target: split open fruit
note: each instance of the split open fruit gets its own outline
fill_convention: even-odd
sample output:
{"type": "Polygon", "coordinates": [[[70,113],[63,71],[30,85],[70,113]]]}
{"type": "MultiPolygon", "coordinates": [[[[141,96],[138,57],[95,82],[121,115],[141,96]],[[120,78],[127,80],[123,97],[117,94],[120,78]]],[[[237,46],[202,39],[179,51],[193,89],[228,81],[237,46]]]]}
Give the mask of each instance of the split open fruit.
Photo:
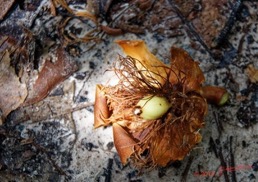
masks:
{"type": "Polygon", "coordinates": [[[119,78],[119,83],[114,86],[109,86],[97,85],[95,102],[94,117],[94,124],[95,128],[102,126],[113,125],[114,143],[123,165],[127,163],[128,159],[136,166],[140,168],[151,168],[157,166],[165,166],[174,161],[181,160],[201,141],[200,129],[204,127],[204,117],[207,113],[207,100],[217,104],[224,104],[228,97],[228,93],[224,88],[212,86],[203,86],[204,76],[197,62],[192,59],[187,52],[182,49],[173,47],[171,49],[171,66],[166,65],[153,55],[142,40],[120,40],[115,42],[121,46],[127,57],[119,56],[118,64],[113,68],[119,78]]]}

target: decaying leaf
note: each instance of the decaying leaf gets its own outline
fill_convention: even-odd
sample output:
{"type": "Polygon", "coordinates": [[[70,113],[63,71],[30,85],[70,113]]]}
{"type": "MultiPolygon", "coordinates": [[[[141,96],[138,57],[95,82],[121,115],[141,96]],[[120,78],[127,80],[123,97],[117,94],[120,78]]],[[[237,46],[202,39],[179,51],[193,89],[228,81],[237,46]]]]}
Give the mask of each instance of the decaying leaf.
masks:
{"type": "Polygon", "coordinates": [[[66,78],[77,70],[77,65],[72,61],[69,58],[65,52],[62,48],[58,48],[56,52],[56,57],[52,57],[50,54],[45,60],[45,62],[38,74],[38,77],[33,85],[32,89],[30,90],[29,91],[28,96],[25,101],[23,105],[28,105],[36,103],[45,98],[54,87],[61,82],[66,79],[66,78]]]}
{"type": "Polygon", "coordinates": [[[0,3],[1,4],[0,9],[0,20],[2,20],[8,12],[12,6],[14,4],[15,0],[1,0],[0,3]]]}
{"type": "Polygon", "coordinates": [[[29,61],[25,62],[28,58],[28,53],[23,46],[19,46],[19,44],[14,38],[2,35],[0,35],[0,86],[1,84],[0,91],[0,109],[2,112],[2,120],[12,111],[19,107],[23,103],[27,96],[28,92],[26,83],[24,79],[27,75],[27,71],[24,71],[29,69],[29,61]]]}
{"type": "MultiPolygon", "coordinates": [[[[151,168],[157,166],[165,166],[174,161],[181,160],[202,140],[199,131],[204,125],[204,117],[207,112],[207,106],[206,97],[213,97],[214,95],[206,94],[203,88],[204,76],[197,63],[182,49],[171,47],[171,66],[166,65],[156,58],[148,49],[144,42],[140,40],[122,40],[117,42],[122,48],[127,55],[127,57],[120,56],[117,65],[115,65],[114,70],[119,79],[119,83],[114,86],[97,85],[94,115],[95,119],[94,127],[113,125],[114,143],[123,164],[129,159],[139,168],[151,168]],[[152,112],[162,112],[161,115],[157,113],[149,117],[146,116],[152,112]],[[163,109],[157,107],[167,107],[163,109]]],[[[210,87],[211,90],[218,87],[210,87]]]]}
{"type": "Polygon", "coordinates": [[[0,54],[0,104],[0,108],[2,111],[3,117],[5,117],[13,110],[14,110],[20,106],[24,101],[27,96],[27,89],[26,84],[20,82],[19,77],[17,76],[13,67],[11,67],[11,63],[10,54],[8,50],[6,50],[0,54]]]}
{"type": "Polygon", "coordinates": [[[18,108],[18,107],[30,105],[40,101],[46,97],[53,88],[77,70],[77,66],[75,62],[71,60],[64,50],[61,46],[51,53],[47,50],[43,53],[39,51],[38,53],[46,55],[42,57],[41,62],[34,57],[35,53],[37,50],[33,49],[34,43],[33,36],[29,32],[25,33],[25,37],[20,40],[17,40],[11,37],[0,35],[0,104],[1,118],[4,120],[10,112],[18,108]]]}

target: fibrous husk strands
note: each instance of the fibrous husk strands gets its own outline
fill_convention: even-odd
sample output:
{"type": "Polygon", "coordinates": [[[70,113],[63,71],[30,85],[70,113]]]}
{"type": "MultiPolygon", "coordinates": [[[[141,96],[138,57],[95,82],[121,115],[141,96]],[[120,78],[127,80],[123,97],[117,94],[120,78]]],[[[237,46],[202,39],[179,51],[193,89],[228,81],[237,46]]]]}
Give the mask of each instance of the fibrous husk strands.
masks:
{"type": "Polygon", "coordinates": [[[174,161],[181,160],[201,141],[200,129],[204,126],[204,117],[207,112],[207,104],[205,96],[212,96],[204,93],[206,89],[203,88],[204,76],[197,63],[182,49],[171,47],[171,65],[167,66],[156,58],[148,49],[144,42],[139,40],[132,41],[126,40],[116,41],[128,56],[124,57],[120,55],[118,60],[114,66],[114,71],[120,81],[114,86],[97,85],[95,108],[94,113],[95,120],[94,127],[113,125],[114,143],[123,164],[127,164],[128,158],[132,161],[134,165],[141,169],[151,169],[157,166],[165,166],[174,161]]]}

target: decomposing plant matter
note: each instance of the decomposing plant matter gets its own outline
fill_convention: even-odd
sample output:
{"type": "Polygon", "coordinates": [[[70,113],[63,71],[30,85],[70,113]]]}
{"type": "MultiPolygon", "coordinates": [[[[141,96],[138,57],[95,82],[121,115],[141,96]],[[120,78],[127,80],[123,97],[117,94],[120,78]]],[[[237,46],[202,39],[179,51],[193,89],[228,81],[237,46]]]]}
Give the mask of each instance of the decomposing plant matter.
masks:
{"type": "Polygon", "coordinates": [[[59,44],[55,49],[51,50],[46,49],[45,53],[35,49],[35,41],[31,32],[27,31],[24,37],[19,41],[13,37],[0,35],[0,112],[0,126],[1,124],[1,119],[3,122],[10,113],[20,107],[31,105],[43,100],[55,87],[78,69],[77,64],[68,55],[63,48],[59,44]],[[40,59],[36,58],[35,54],[38,54],[42,55],[40,59]]]}
{"type": "MultiPolygon", "coordinates": [[[[163,63],[150,53],[144,42],[139,40],[132,41],[126,40],[116,41],[128,56],[124,57],[120,56],[116,66],[114,66],[114,70],[120,80],[116,86],[109,86],[97,85],[94,115],[95,119],[94,124],[95,128],[112,124],[113,126],[114,143],[123,164],[129,159],[139,168],[152,168],[156,166],[165,166],[174,161],[181,160],[190,152],[193,147],[201,141],[201,136],[199,131],[204,125],[204,117],[207,112],[207,104],[205,96],[214,99],[218,93],[215,95],[204,94],[206,91],[202,85],[204,81],[204,76],[197,63],[182,49],[171,47],[171,63],[170,67],[163,63]]],[[[224,96],[227,91],[221,88],[224,96]]],[[[218,87],[209,87],[211,90],[218,87]]]]}

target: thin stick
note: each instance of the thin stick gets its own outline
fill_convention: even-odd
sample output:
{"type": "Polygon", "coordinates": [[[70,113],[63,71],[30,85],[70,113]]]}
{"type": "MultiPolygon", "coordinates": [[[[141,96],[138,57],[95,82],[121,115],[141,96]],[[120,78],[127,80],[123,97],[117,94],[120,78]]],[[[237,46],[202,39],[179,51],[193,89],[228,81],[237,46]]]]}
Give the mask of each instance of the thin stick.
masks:
{"type": "Polygon", "coordinates": [[[236,175],[235,167],[235,163],[233,151],[232,146],[233,140],[233,136],[230,136],[230,144],[229,148],[230,158],[230,164],[229,162],[230,168],[233,170],[230,170],[230,174],[231,180],[233,182],[237,182],[236,175]]]}
{"type": "Polygon", "coordinates": [[[187,180],[187,176],[189,171],[194,158],[193,156],[190,156],[188,160],[187,164],[184,171],[183,172],[181,176],[182,176],[181,181],[182,182],[186,182],[187,180]]]}
{"type": "Polygon", "coordinates": [[[179,17],[182,21],[184,23],[185,23],[187,27],[190,31],[190,32],[197,40],[205,49],[214,60],[214,56],[213,54],[205,43],[199,35],[195,30],[195,29],[191,22],[190,22],[186,19],[178,8],[175,4],[175,2],[173,0],[169,0],[170,4],[179,17]]]}

